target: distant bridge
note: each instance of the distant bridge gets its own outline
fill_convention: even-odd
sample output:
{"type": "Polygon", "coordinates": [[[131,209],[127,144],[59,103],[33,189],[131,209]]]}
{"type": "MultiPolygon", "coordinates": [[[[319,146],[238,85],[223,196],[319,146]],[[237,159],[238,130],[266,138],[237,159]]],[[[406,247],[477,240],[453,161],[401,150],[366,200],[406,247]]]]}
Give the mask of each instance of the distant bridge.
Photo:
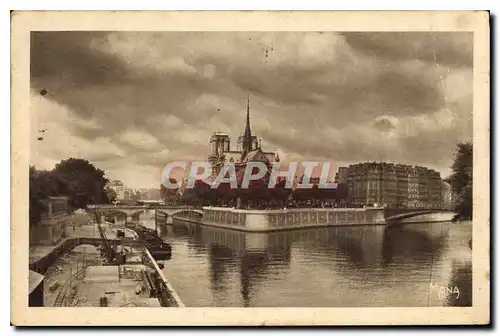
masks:
{"type": "Polygon", "coordinates": [[[403,221],[405,219],[422,215],[447,212],[450,210],[438,208],[428,209],[430,208],[402,208],[400,209],[396,208],[392,209],[388,208],[384,210],[384,216],[386,221],[388,225],[395,223],[403,221]]]}
{"type": "Polygon", "coordinates": [[[135,217],[146,211],[153,210],[157,213],[164,215],[166,218],[170,218],[176,215],[183,215],[187,213],[192,216],[198,216],[201,218],[203,211],[198,208],[187,206],[181,206],[177,207],[169,206],[153,206],[123,205],[100,204],[96,205],[88,205],[88,211],[92,212],[98,216],[107,215],[116,215],[120,214],[126,216],[126,220],[130,222],[135,217]]]}

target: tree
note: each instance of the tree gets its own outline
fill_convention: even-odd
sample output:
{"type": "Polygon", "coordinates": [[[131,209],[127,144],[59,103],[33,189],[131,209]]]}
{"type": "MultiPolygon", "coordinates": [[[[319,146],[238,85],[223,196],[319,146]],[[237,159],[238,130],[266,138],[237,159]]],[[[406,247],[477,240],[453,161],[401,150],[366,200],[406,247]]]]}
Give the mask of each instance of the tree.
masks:
{"type": "Polygon", "coordinates": [[[105,187],[107,181],[102,170],[96,168],[86,160],[71,158],[67,160],[63,160],[51,171],[38,170],[34,167],[29,167],[29,192],[30,202],[29,206],[30,226],[32,227],[38,225],[42,215],[47,209],[44,200],[51,196],[67,196],[69,199],[69,209],[84,208],[91,203],[107,203],[116,199],[116,193],[111,189],[105,187]]]}
{"type": "Polygon", "coordinates": [[[271,198],[274,204],[276,204],[281,207],[284,207],[292,192],[292,189],[286,187],[286,179],[282,178],[280,179],[279,179],[275,187],[270,190],[271,196],[271,198]]]}
{"type": "Polygon", "coordinates": [[[192,205],[194,206],[203,205],[204,201],[208,194],[209,190],[209,185],[204,182],[200,180],[196,180],[192,188],[186,188],[183,193],[181,199],[186,205],[192,205]]]}
{"type": "Polygon", "coordinates": [[[117,198],[117,193],[111,188],[107,187],[105,190],[106,200],[108,201],[105,203],[113,203],[117,198]]]}
{"type": "Polygon", "coordinates": [[[47,207],[43,200],[50,196],[63,196],[65,187],[64,182],[51,171],[38,170],[34,167],[30,165],[29,172],[29,192],[30,202],[29,206],[30,226],[37,226],[43,212],[47,211],[47,207]]]}
{"type": "Polygon", "coordinates": [[[47,188],[47,186],[40,177],[40,172],[33,167],[29,167],[29,195],[30,199],[29,208],[30,227],[34,227],[37,226],[41,218],[43,212],[47,210],[47,206],[43,203],[43,199],[49,196],[47,188]]]}
{"type": "Polygon", "coordinates": [[[132,204],[136,204],[141,200],[142,196],[140,191],[138,190],[131,192],[129,198],[129,202],[132,204]]]}
{"type": "Polygon", "coordinates": [[[176,179],[171,177],[169,179],[169,183],[177,186],[173,188],[172,187],[166,188],[163,183],[160,186],[160,198],[161,198],[166,201],[165,202],[170,204],[174,204],[177,202],[179,189],[180,187],[176,179]]]}
{"type": "Polygon", "coordinates": [[[452,173],[448,180],[456,197],[454,204],[454,210],[456,213],[455,220],[468,220],[472,219],[472,208],[473,158],[473,145],[470,142],[458,143],[453,165],[452,166],[452,173]]]}
{"type": "Polygon", "coordinates": [[[345,183],[339,183],[337,186],[335,194],[335,197],[337,201],[346,200],[349,194],[348,189],[348,185],[345,183]]]}
{"type": "Polygon", "coordinates": [[[75,209],[84,208],[89,204],[98,204],[108,202],[105,190],[105,186],[108,181],[104,176],[104,171],[98,169],[88,161],[83,159],[69,158],[58,163],[53,171],[56,178],[62,180],[64,187],[63,194],[69,196],[69,203],[70,207],[75,209]]]}

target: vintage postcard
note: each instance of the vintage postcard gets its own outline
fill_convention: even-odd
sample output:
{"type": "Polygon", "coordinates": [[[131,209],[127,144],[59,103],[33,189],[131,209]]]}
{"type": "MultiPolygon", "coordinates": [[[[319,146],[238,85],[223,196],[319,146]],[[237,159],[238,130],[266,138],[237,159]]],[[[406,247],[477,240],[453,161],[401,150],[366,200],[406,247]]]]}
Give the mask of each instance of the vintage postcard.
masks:
{"type": "Polygon", "coordinates": [[[489,14],[485,12],[21,12],[12,12],[12,255],[11,322],[17,326],[72,325],[386,325],[489,324],[490,300],[489,14]]]}

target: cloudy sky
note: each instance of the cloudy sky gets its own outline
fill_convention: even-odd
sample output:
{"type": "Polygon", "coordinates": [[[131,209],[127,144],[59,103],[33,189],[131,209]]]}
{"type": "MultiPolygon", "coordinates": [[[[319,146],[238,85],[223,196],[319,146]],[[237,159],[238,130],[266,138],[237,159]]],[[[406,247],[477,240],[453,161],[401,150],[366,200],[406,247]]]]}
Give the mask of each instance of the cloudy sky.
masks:
{"type": "Polygon", "coordinates": [[[364,161],[380,160],[429,166],[448,176],[456,142],[472,139],[472,33],[423,33],[251,32],[38,32],[31,36],[31,164],[39,168],[50,169],[63,158],[78,157],[87,159],[106,172],[108,178],[122,180],[129,187],[159,187],[163,165],[174,160],[205,160],[208,153],[208,139],[213,131],[227,131],[233,140],[244,131],[247,94],[251,97],[252,131],[262,138],[264,150],[277,150],[283,160],[329,160],[337,166],[364,161]],[[37,129],[48,129],[41,136],[37,129]]]}

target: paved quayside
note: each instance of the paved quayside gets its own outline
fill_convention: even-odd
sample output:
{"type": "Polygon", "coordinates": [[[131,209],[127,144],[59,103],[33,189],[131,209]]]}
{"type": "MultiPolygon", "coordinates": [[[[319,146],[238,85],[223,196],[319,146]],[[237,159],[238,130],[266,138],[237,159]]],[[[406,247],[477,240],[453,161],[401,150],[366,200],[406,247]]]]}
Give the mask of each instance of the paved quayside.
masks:
{"type": "MultiPolygon", "coordinates": [[[[30,270],[44,275],[43,296],[43,306],[120,307],[184,307],[183,302],[169,283],[157,263],[143,243],[138,240],[136,234],[132,230],[120,228],[126,235],[121,239],[107,237],[117,237],[118,229],[109,224],[100,227],[96,225],[86,225],[69,229],[69,236],[56,245],[50,246],[39,246],[33,247],[30,256],[30,270]],[[117,252],[112,252],[114,259],[108,258],[108,252],[112,249],[117,252]]],[[[30,271],[30,276],[37,274],[30,271]]]]}

